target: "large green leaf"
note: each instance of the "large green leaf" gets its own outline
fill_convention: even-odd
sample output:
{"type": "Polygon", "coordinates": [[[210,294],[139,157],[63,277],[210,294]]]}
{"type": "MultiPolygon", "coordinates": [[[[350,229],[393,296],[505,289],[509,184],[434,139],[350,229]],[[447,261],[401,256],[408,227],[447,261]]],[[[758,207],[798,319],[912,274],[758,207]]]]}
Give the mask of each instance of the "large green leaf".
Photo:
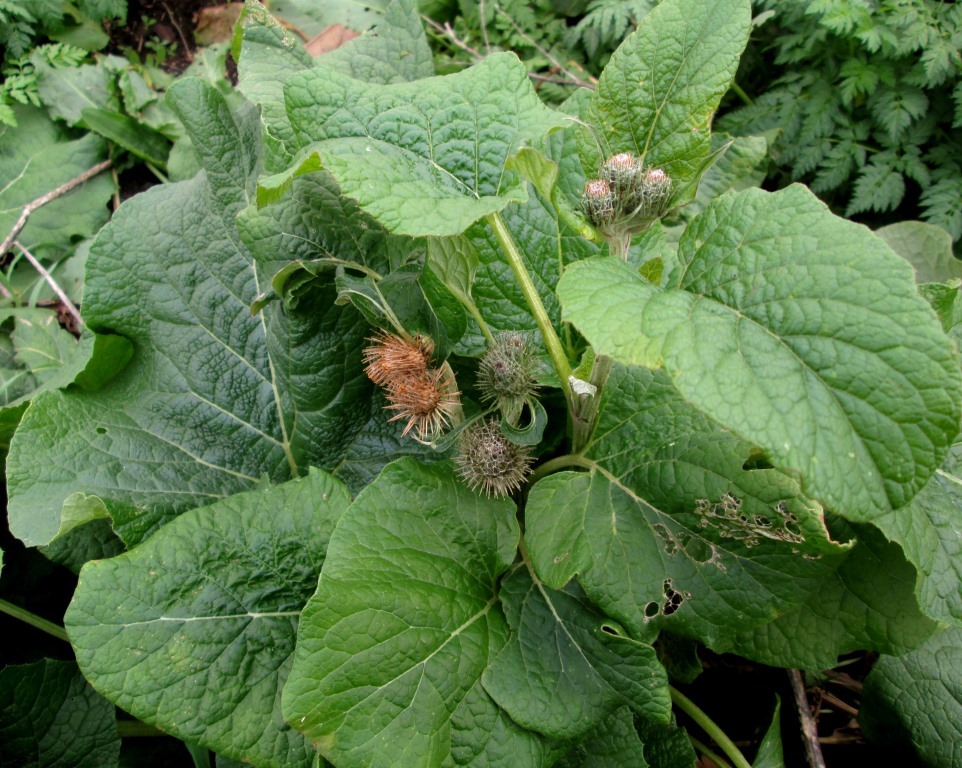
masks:
{"type": "Polygon", "coordinates": [[[353,39],[320,57],[320,63],[364,82],[384,84],[413,81],[435,75],[433,56],[424,32],[417,0],[392,0],[377,25],[360,37],[353,39]]]}
{"type": "Polygon", "coordinates": [[[112,111],[120,111],[120,103],[115,82],[116,76],[130,65],[126,59],[113,55],[100,58],[97,63],[66,67],[55,67],[47,62],[39,55],[35,55],[32,62],[36,70],[38,94],[51,116],[75,126],[82,123],[82,111],[89,108],[112,111]]]}
{"type": "Polygon", "coordinates": [[[291,280],[290,275],[303,271],[306,276],[321,275],[321,283],[333,284],[336,267],[353,267],[382,277],[402,266],[416,254],[419,241],[390,234],[351,200],[342,196],[335,180],[327,172],[296,178],[279,200],[263,208],[252,206],[240,213],[237,222],[241,236],[263,273],[273,276],[273,288],[288,298],[286,286],[280,285],[280,270],[284,270],[285,280],[291,280]]]}
{"type": "Polygon", "coordinates": [[[962,444],[955,443],[942,466],[908,505],[877,518],[874,523],[890,540],[898,543],[904,551],[906,557],[918,570],[917,590],[919,602],[926,613],[939,621],[962,625],[962,537],[959,532],[962,528],[962,444]]]}
{"type": "Polygon", "coordinates": [[[134,343],[134,357],[124,372],[96,393],[78,389],[37,397],[12,445],[7,464],[11,529],[28,544],[47,544],[59,530],[64,501],[80,491],[100,503],[128,544],[139,540],[170,516],[253,486],[264,475],[281,482],[311,465],[333,467],[367,416],[368,383],[362,373],[359,349],[367,329],[353,310],[334,307],[334,287],[318,287],[302,297],[303,312],[285,315],[277,306],[252,319],[247,309],[271,276],[260,273],[237,233],[234,216],[248,205],[257,169],[258,123],[253,109],[232,116],[219,93],[196,79],[181,80],[170,92],[207,170],[192,181],[157,187],[125,204],[99,236],[88,260],[86,317],[91,329],[121,333],[134,343]]]}
{"type": "Polygon", "coordinates": [[[913,266],[918,283],[936,282],[940,283],[955,279],[962,278],[962,261],[954,257],[952,236],[943,228],[929,223],[918,221],[901,221],[879,228],[876,232],[894,251],[904,258],[913,266]]]}
{"type": "Polygon", "coordinates": [[[313,0],[274,0],[271,4],[272,11],[286,24],[295,27],[310,36],[317,35],[332,24],[341,24],[351,29],[360,31],[369,28],[377,22],[390,0],[366,0],[362,3],[355,0],[328,0],[323,3],[318,3],[313,0]]]}
{"type": "Polygon", "coordinates": [[[453,478],[451,466],[425,467],[408,458],[390,464],[358,497],[336,526],[317,591],[302,613],[294,666],[283,695],[285,717],[317,745],[323,755],[340,767],[400,765],[437,766],[464,762],[464,753],[479,755],[493,748],[504,755],[519,750],[511,765],[541,765],[537,740],[506,720],[479,686],[481,674],[507,641],[508,630],[497,603],[498,580],[514,559],[519,532],[511,502],[481,498],[453,478]],[[484,729],[496,725],[497,741],[484,729]]]}
{"type": "Polygon", "coordinates": [[[119,147],[129,152],[135,157],[164,170],[170,150],[170,144],[165,137],[142,122],[119,112],[88,108],[83,110],[83,119],[87,126],[93,131],[119,147]]]}
{"type": "Polygon", "coordinates": [[[683,271],[678,289],[659,290],[617,260],[594,260],[571,265],[558,285],[566,317],[582,330],[597,353],[648,367],[664,366],[682,395],[714,420],[760,448],[775,466],[800,475],[805,492],[851,520],[867,521],[908,502],[939,465],[958,429],[962,378],[954,351],[931,310],[915,291],[911,269],[868,229],[835,217],[806,188],[795,185],[775,194],[752,189],[720,198],[690,224],[678,247],[683,271]]]}
{"type": "Polygon", "coordinates": [[[754,629],[738,628],[736,644],[742,654],[768,665],[816,670],[831,668],[842,654],[867,648],[890,654],[903,654],[920,645],[938,628],[937,623],[921,613],[915,593],[916,573],[897,545],[885,541],[881,534],[870,526],[844,527],[845,534],[857,536],[858,541],[836,572],[830,574],[805,603],[780,616],[770,623],[754,629]]]}
{"type": "Polygon", "coordinates": [[[576,747],[558,764],[559,768],[649,768],[644,756],[644,750],[634,723],[634,717],[628,707],[622,707],[610,715],[580,744],[576,747]]]}
{"type": "Polygon", "coordinates": [[[231,51],[238,67],[238,90],[252,102],[260,106],[265,150],[265,167],[271,171],[279,171],[288,165],[297,150],[293,129],[287,116],[283,98],[283,84],[290,75],[314,65],[311,58],[296,35],[272,17],[263,5],[253,0],[247,0],[238,23],[231,51]]]}
{"type": "Polygon", "coordinates": [[[587,473],[562,472],[539,481],[531,490],[526,508],[526,540],[537,574],[551,587],[558,588],[576,575],[590,598],[604,611],[624,624],[633,638],[651,638],[662,628],[698,639],[718,651],[736,650],[736,630],[764,624],[807,599],[839,563],[846,549],[830,541],[818,507],[799,493],[797,482],[773,469],[744,469],[751,458],[750,446],[716,426],[683,401],[664,373],[616,367],[606,386],[599,423],[581,463],[590,469],[587,473]]]}
{"type": "Polygon", "coordinates": [[[710,128],[712,117],[733,78],[748,37],[752,10],[748,0],[665,0],[642,20],[637,30],[615,51],[600,78],[584,119],[594,130],[580,132],[580,146],[584,168],[590,174],[595,172],[606,158],[621,152],[632,152],[648,166],[661,168],[675,181],[675,202],[686,202],[694,196],[698,180],[711,157],[710,128]]]}
{"type": "Polygon", "coordinates": [[[10,665],[0,670],[0,764],[25,768],[43,768],[60,765],[75,768],[98,768],[117,764],[120,752],[120,739],[117,733],[114,706],[91,688],[73,662],[45,659],[27,665],[10,665]]]}
{"type": "Polygon", "coordinates": [[[744,136],[732,137],[725,134],[714,133],[711,137],[711,148],[713,153],[720,152],[718,158],[705,172],[699,182],[695,198],[688,204],[678,210],[678,217],[687,223],[705,209],[715,198],[729,191],[737,191],[760,186],[765,179],[768,156],[768,143],[764,136],[744,136]]]}
{"type": "MultiPolygon", "coordinates": [[[[265,165],[272,172],[280,171],[292,162],[297,146],[284,101],[283,92],[284,84],[291,75],[314,66],[314,60],[306,53],[300,40],[255,0],[247,0],[231,51],[238,63],[239,89],[248,99],[261,106],[267,159],[265,165]]],[[[318,59],[325,66],[366,82],[381,83],[400,82],[434,75],[433,62],[424,35],[416,3],[409,1],[391,4],[373,29],[318,59]]],[[[279,7],[275,2],[271,8],[276,14],[279,7]]]]}
{"type": "Polygon", "coordinates": [[[0,384],[0,408],[14,408],[25,403],[38,391],[66,386],[83,370],[93,350],[94,335],[85,332],[80,340],[60,327],[56,313],[51,310],[35,308],[0,309],[0,321],[13,317],[14,324],[8,338],[10,346],[3,358],[2,377],[0,384]]]}
{"type": "MultiPolygon", "coordinates": [[[[106,158],[106,144],[93,134],[73,140],[39,109],[15,106],[19,128],[0,125],[0,240],[13,228],[25,205],[54,190],[106,158]]],[[[79,239],[93,235],[108,218],[107,204],[116,187],[109,173],[102,173],[72,191],[34,211],[18,240],[30,250],[49,248],[61,250],[69,248],[79,239]]]]}
{"type": "Polygon", "coordinates": [[[527,193],[515,174],[505,172],[505,161],[526,142],[535,141],[563,124],[561,116],[546,109],[534,92],[522,63],[512,54],[494,54],[468,70],[452,75],[389,85],[370,85],[321,66],[292,76],[285,88],[289,118],[303,150],[297,163],[285,173],[262,182],[259,199],[270,200],[296,175],[325,167],[335,176],[344,191],[390,230],[400,234],[446,236],[459,234],[475,221],[512,203],[527,200],[527,193]]]}
{"type": "Polygon", "coordinates": [[[343,459],[332,471],[340,479],[356,494],[373,481],[387,464],[403,456],[412,456],[422,464],[434,463],[446,460],[447,453],[403,436],[404,423],[400,421],[389,422],[394,412],[385,408],[388,404],[383,396],[376,396],[371,399],[369,420],[357,433],[346,449],[343,459]]]}
{"type": "Polygon", "coordinates": [[[651,646],[630,639],[594,608],[574,582],[561,591],[547,589],[525,568],[519,568],[502,582],[500,596],[513,635],[484,675],[483,683],[490,696],[522,726],[562,739],[581,737],[622,704],[629,704],[636,713],[667,722],[671,708],[667,677],[651,646]]]}
{"type": "Polygon", "coordinates": [[[761,742],[755,759],[752,764],[753,768],[785,768],[785,761],[782,744],[780,710],[781,712],[781,700],[776,695],[776,703],[772,721],[761,742]]]}
{"type": "Polygon", "coordinates": [[[653,768],[666,768],[695,767],[698,761],[690,736],[686,730],[677,723],[673,717],[672,722],[666,725],[649,721],[639,721],[638,728],[640,738],[644,746],[644,756],[648,764],[653,768]]]}
{"type": "Polygon", "coordinates": [[[891,752],[893,759],[912,764],[916,758],[931,768],[952,768],[959,765],[962,758],[962,629],[950,628],[935,635],[915,652],[901,657],[882,656],[866,679],[860,711],[860,724],[869,738],[890,747],[901,747],[905,753],[891,752]]]}
{"type": "Polygon", "coordinates": [[[314,752],[302,735],[287,726],[279,716],[280,692],[290,670],[299,613],[313,592],[335,524],[351,500],[342,483],[315,470],[306,477],[278,486],[235,495],[208,507],[186,512],[140,546],[116,558],[88,563],[81,572],[79,585],[64,620],[82,670],[93,686],[124,710],[178,737],[259,766],[310,766],[314,752]]]}
{"type": "Polygon", "coordinates": [[[92,337],[88,334],[80,340],[60,327],[56,313],[50,310],[0,310],[0,317],[7,314],[13,315],[17,321],[11,335],[17,361],[32,373],[39,386],[66,385],[81,371],[92,349],[92,337]]]}
{"type": "Polygon", "coordinates": [[[75,382],[89,389],[96,389],[126,364],[130,356],[130,344],[123,337],[103,335],[96,336],[84,328],[79,339],[60,326],[56,314],[51,310],[24,307],[0,311],[0,318],[13,317],[13,329],[0,348],[0,444],[7,446],[30,399],[42,392],[56,390],[75,382]]]}

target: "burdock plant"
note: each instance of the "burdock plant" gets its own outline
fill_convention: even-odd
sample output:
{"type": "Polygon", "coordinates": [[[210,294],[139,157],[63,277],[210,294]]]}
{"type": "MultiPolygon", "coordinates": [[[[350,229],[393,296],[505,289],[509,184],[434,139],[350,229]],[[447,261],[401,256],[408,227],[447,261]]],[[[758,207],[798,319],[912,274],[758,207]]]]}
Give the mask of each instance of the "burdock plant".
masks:
{"type": "Polygon", "coordinates": [[[537,386],[535,378],[539,367],[539,361],[535,350],[524,333],[513,331],[504,331],[497,334],[481,360],[478,368],[477,385],[483,400],[495,404],[505,419],[513,425],[517,425],[526,402],[536,394],[537,386]]]}
{"type": "Polygon", "coordinates": [[[502,434],[498,419],[487,419],[468,426],[459,437],[457,460],[460,476],[471,489],[482,491],[486,496],[500,497],[507,496],[520,489],[530,470],[533,460],[529,448],[512,443],[502,434]]]}

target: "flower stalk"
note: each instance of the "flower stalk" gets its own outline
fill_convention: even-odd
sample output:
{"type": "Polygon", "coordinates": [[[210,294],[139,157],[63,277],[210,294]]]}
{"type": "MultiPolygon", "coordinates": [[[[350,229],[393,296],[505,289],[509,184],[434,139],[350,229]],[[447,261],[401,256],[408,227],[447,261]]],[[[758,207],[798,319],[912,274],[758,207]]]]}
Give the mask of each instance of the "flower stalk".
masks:
{"type": "Polygon", "coordinates": [[[576,403],[569,380],[571,368],[560,340],[554,329],[543,303],[525,266],[518,247],[499,214],[495,213],[489,214],[486,218],[506,256],[524,297],[535,319],[560,382],[571,412],[575,412],[576,403]]]}

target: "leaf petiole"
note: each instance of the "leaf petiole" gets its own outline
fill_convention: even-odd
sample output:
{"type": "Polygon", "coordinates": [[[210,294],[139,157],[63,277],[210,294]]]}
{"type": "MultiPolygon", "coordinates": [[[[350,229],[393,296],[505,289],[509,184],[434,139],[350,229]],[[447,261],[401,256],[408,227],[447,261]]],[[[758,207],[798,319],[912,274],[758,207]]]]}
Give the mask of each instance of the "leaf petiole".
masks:
{"type": "Polygon", "coordinates": [[[580,467],[584,469],[591,469],[596,466],[595,462],[576,454],[567,454],[565,455],[552,458],[537,466],[530,476],[528,481],[532,485],[539,480],[554,472],[566,467],[580,467]]]}
{"type": "Polygon", "coordinates": [[[730,763],[713,751],[705,744],[689,734],[689,739],[697,752],[708,758],[719,768],[731,768],[730,763]]]}
{"type": "Polygon", "coordinates": [[[569,381],[571,369],[560,340],[556,333],[542,301],[524,263],[518,247],[499,214],[496,212],[489,214],[486,218],[503,250],[528,305],[535,319],[554,366],[570,409],[573,414],[575,402],[569,381]]]}
{"type": "Polygon", "coordinates": [[[669,685],[669,690],[672,702],[696,722],[702,729],[719,747],[730,760],[735,768],[751,768],[750,764],[738,748],[716,723],[709,718],[705,712],[678,690],[669,685]]]}
{"type": "Polygon", "coordinates": [[[29,611],[0,598],[0,611],[6,614],[22,621],[58,639],[69,642],[67,634],[64,628],[37,615],[29,611]]]}

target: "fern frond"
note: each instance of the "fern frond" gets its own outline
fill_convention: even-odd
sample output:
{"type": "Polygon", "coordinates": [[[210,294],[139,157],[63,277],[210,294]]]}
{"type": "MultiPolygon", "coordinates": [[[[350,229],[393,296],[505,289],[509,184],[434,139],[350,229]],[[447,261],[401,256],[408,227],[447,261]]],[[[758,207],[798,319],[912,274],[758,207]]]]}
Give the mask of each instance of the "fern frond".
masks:
{"type": "Polygon", "coordinates": [[[905,193],[905,179],[896,167],[898,160],[892,153],[879,153],[873,157],[869,164],[862,168],[854,183],[852,195],[846,210],[846,216],[869,211],[885,211],[894,210],[901,202],[905,193]]]}
{"type": "Polygon", "coordinates": [[[923,210],[923,218],[946,229],[952,236],[954,240],[962,239],[962,176],[956,175],[938,180],[928,189],[924,191],[920,199],[920,205],[923,210]]]}
{"type": "Polygon", "coordinates": [[[839,89],[842,103],[849,107],[859,96],[868,96],[874,93],[879,84],[880,78],[878,67],[862,58],[854,58],[845,62],[840,69],[839,74],[840,78],[839,89]]]}
{"type": "Polygon", "coordinates": [[[65,43],[49,43],[36,47],[30,57],[36,57],[55,67],[62,68],[80,66],[90,55],[88,51],[79,47],[65,43]]]}
{"type": "MultiPolygon", "coordinates": [[[[6,103],[17,102],[25,105],[30,104],[39,108],[42,103],[39,95],[37,75],[34,62],[43,61],[58,67],[72,67],[80,65],[89,55],[86,50],[64,43],[52,43],[35,47],[31,54],[12,61],[3,70],[4,79],[0,86],[0,102],[6,103]]],[[[14,123],[7,123],[15,126],[15,116],[13,116],[14,123]]],[[[7,122],[1,118],[0,122],[7,122]]]]}
{"type": "Polygon", "coordinates": [[[0,124],[8,126],[12,128],[17,128],[17,123],[15,113],[9,105],[0,100],[0,124]]]}
{"type": "Polygon", "coordinates": [[[565,35],[565,43],[573,48],[579,45],[583,47],[590,57],[595,57],[599,50],[615,47],[657,4],[659,0],[628,0],[624,2],[616,0],[593,0],[587,7],[585,15],[576,26],[571,28],[565,35]]]}
{"type": "Polygon", "coordinates": [[[857,30],[871,26],[872,18],[872,6],[864,0],[813,0],[808,3],[806,12],[811,15],[816,15],[820,17],[820,23],[833,32],[841,36],[849,36],[857,30]]]}
{"type": "Polygon", "coordinates": [[[0,25],[0,44],[5,50],[9,57],[20,58],[28,53],[33,37],[33,28],[27,21],[17,20],[0,25]]]}
{"type": "Polygon", "coordinates": [[[960,54],[960,39],[953,40],[940,38],[922,52],[920,59],[920,63],[925,75],[925,82],[921,84],[930,87],[936,87],[941,85],[958,72],[962,61],[960,54]]]}
{"type": "Polygon", "coordinates": [[[862,29],[856,34],[856,38],[861,42],[869,53],[877,53],[884,50],[892,51],[896,51],[899,45],[899,37],[895,31],[883,25],[874,24],[862,29]]]}
{"type": "Polygon", "coordinates": [[[0,0],[0,23],[5,24],[9,24],[17,21],[21,21],[30,24],[35,24],[37,21],[30,13],[28,9],[21,4],[12,0],[0,0]]]}
{"type": "Polygon", "coordinates": [[[856,166],[855,158],[850,152],[832,150],[823,161],[810,186],[814,192],[821,194],[836,189],[845,183],[855,170],[856,166]]]}
{"type": "Polygon", "coordinates": [[[40,30],[61,25],[67,12],[67,4],[60,0],[9,0],[12,4],[20,6],[26,10],[33,19],[34,35],[38,35],[40,30]]]}
{"type": "Polygon", "coordinates": [[[952,97],[954,105],[954,117],[952,125],[955,128],[962,127],[962,79],[956,83],[956,84],[952,92],[952,97]]]}
{"type": "Polygon", "coordinates": [[[913,122],[926,114],[929,107],[929,101],[924,91],[917,88],[903,86],[894,88],[880,88],[868,101],[869,110],[878,123],[892,141],[896,141],[913,122]]]}
{"type": "Polygon", "coordinates": [[[932,179],[931,171],[922,158],[922,154],[919,146],[910,146],[905,148],[900,158],[902,171],[905,176],[915,181],[924,189],[931,185],[932,179]]]}
{"type": "Polygon", "coordinates": [[[108,19],[117,19],[121,21],[126,21],[127,13],[127,4],[126,0],[79,0],[78,5],[80,11],[84,17],[98,22],[108,19]]]}

